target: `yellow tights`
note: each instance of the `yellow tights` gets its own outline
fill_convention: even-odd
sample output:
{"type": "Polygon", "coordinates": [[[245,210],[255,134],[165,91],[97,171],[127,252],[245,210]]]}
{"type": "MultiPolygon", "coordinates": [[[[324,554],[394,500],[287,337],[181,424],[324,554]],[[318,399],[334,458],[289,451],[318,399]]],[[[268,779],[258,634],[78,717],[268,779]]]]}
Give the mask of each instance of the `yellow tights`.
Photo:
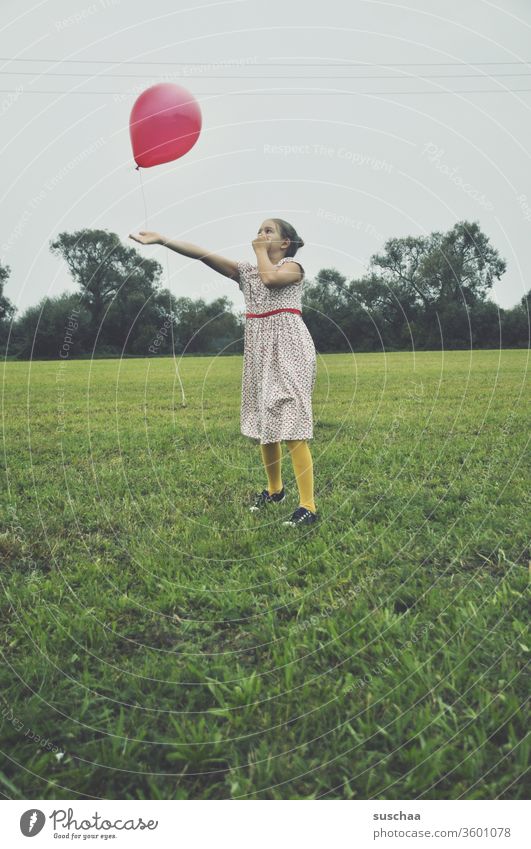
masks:
{"type": "MultiPolygon", "coordinates": [[[[300,505],[316,513],[316,506],[314,500],[313,462],[309,446],[306,440],[286,440],[290,454],[298,488],[300,505]]],[[[281,465],[281,446],[280,442],[260,445],[261,453],[268,479],[268,492],[271,494],[280,492],[282,488],[281,465]]]]}

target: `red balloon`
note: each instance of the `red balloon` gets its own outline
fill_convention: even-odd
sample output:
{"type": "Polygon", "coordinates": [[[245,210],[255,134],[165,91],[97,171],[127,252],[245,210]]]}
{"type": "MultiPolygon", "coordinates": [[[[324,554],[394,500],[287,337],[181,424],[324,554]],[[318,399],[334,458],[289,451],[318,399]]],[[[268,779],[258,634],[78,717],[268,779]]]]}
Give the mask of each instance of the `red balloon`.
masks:
{"type": "Polygon", "coordinates": [[[130,118],[130,134],[134,157],[138,166],[146,168],[177,159],[187,153],[197,141],[201,130],[202,120],[200,108],[194,97],[185,89],[173,83],[160,83],[149,88],[140,94],[133,107],[130,118]]]}

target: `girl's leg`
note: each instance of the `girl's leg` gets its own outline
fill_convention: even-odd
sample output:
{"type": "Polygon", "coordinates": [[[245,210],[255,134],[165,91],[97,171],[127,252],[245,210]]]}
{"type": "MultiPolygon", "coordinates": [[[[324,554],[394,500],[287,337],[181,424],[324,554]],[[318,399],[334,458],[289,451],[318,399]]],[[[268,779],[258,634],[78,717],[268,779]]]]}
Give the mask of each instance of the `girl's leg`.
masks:
{"type": "Polygon", "coordinates": [[[268,479],[268,491],[270,495],[280,492],[283,487],[281,475],[281,446],[279,441],[274,443],[264,444],[260,445],[262,458],[266,471],[268,479]]]}
{"type": "Polygon", "coordinates": [[[315,513],[316,509],[314,498],[313,461],[308,443],[304,440],[288,440],[287,443],[290,453],[299,492],[300,502],[301,506],[315,513]]]}

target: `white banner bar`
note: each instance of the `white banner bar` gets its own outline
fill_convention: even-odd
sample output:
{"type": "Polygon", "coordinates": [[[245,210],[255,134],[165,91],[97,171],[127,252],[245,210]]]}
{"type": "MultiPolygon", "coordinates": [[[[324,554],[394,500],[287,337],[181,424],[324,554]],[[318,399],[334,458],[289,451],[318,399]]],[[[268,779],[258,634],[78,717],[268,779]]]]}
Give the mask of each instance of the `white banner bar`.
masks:
{"type": "Polygon", "coordinates": [[[16,846],[34,847],[85,845],[128,847],[210,847],[218,849],[305,849],[380,847],[482,847],[522,849],[530,844],[525,837],[526,801],[336,801],[332,800],[290,801],[223,800],[203,801],[129,801],[111,800],[51,801],[47,800],[17,801],[2,801],[2,844],[10,849],[16,846]],[[27,843],[34,836],[35,844],[27,843]]]}

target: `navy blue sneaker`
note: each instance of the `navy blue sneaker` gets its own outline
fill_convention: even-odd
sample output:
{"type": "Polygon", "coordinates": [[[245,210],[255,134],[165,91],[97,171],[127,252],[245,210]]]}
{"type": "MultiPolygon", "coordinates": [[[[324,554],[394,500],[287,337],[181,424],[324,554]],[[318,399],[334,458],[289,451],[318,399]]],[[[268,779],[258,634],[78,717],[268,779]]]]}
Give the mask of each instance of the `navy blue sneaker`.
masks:
{"type": "Polygon", "coordinates": [[[314,524],[318,519],[318,515],[304,507],[298,507],[291,516],[290,519],[283,522],[284,525],[289,526],[307,525],[314,524]]]}
{"type": "Polygon", "coordinates": [[[258,511],[266,505],[272,503],[274,504],[282,502],[285,498],[285,490],[284,486],[279,493],[274,493],[270,495],[268,490],[264,489],[261,493],[256,493],[254,505],[250,506],[250,511],[258,511]]]}

